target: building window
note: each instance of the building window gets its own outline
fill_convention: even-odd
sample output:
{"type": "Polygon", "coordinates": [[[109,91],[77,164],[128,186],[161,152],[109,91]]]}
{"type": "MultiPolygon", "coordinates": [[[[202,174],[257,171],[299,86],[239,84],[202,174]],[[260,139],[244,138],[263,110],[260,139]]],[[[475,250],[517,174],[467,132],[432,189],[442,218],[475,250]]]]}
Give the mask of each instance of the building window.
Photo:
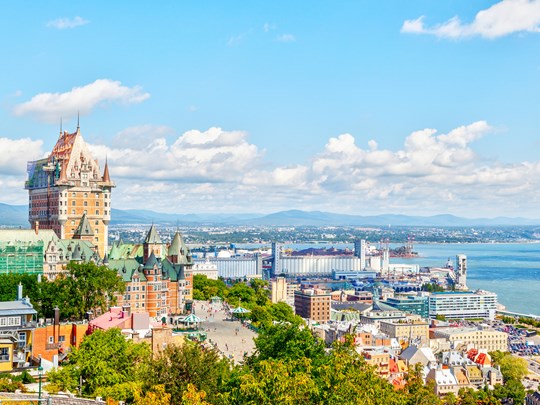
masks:
{"type": "Polygon", "coordinates": [[[87,210],[84,210],[83,213],[85,216],[87,214],[87,210]]]}
{"type": "Polygon", "coordinates": [[[96,200],[95,205],[98,206],[100,205],[98,200],[97,202],[96,200]]]}
{"type": "Polygon", "coordinates": [[[65,335],[60,335],[58,341],[61,342],[65,342],[65,335]]]}
{"type": "Polygon", "coordinates": [[[71,225],[75,225],[75,220],[71,220],[71,225]]]}
{"type": "Polygon", "coordinates": [[[72,209],[72,213],[71,211],[72,215],[75,215],[75,209],[72,209]]]}
{"type": "Polygon", "coordinates": [[[95,222],[95,225],[99,225],[99,221],[97,219],[95,222]]]}
{"type": "Polygon", "coordinates": [[[76,193],[74,191],[72,194],[73,199],[74,198],[76,197],[76,193]]]}
{"type": "Polygon", "coordinates": [[[48,344],[53,344],[54,342],[54,336],[49,336],[48,339],[48,344]]]}
{"type": "Polygon", "coordinates": [[[99,198],[99,193],[96,193],[95,196],[95,198],[99,198]]]}
{"type": "Polygon", "coordinates": [[[99,215],[99,210],[95,210],[95,214],[98,215],[99,215]]]}
{"type": "Polygon", "coordinates": [[[76,201],[74,199],[72,202],[72,206],[75,206],[76,205],[76,201]]]}
{"type": "MultiPolygon", "coordinates": [[[[88,193],[84,193],[84,197],[85,199],[88,198],[88,193]]],[[[83,178],[85,178],[84,176],[83,178]]]]}
{"type": "Polygon", "coordinates": [[[88,202],[86,201],[85,200],[83,204],[85,207],[88,206],[88,202]]]}
{"type": "Polygon", "coordinates": [[[10,357],[9,348],[5,347],[1,348],[0,349],[0,361],[4,361],[3,362],[11,360],[10,359],[10,357]]]}

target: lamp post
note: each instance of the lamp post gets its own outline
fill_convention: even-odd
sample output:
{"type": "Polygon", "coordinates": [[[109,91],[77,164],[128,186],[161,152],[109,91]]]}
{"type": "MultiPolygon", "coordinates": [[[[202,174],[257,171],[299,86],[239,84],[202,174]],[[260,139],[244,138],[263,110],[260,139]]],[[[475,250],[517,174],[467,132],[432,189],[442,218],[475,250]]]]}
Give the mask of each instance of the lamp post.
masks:
{"type": "Polygon", "coordinates": [[[43,371],[43,367],[40,365],[38,368],[39,383],[38,388],[38,400],[41,400],[42,390],[42,381],[43,371]]]}

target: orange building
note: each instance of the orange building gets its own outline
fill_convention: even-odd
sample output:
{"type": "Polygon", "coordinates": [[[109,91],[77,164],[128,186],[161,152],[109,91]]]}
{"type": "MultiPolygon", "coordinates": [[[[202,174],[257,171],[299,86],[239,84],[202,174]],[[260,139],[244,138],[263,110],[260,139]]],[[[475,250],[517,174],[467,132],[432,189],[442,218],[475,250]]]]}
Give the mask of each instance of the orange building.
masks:
{"type": "Polygon", "coordinates": [[[62,324],[56,325],[50,324],[36,328],[34,332],[33,347],[32,353],[35,358],[41,358],[52,361],[55,355],[61,356],[66,353],[71,346],[78,347],[85,335],[88,328],[88,324],[69,324],[62,324]]]}
{"type": "Polygon", "coordinates": [[[78,126],[76,132],[70,134],[66,131],[60,133],[59,139],[48,157],[28,163],[28,179],[25,183],[25,187],[29,192],[29,222],[33,228],[52,229],[60,239],[79,238],[92,241],[101,257],[108,251],[108,228],[111,212],[111,189],[116,186],[110,179],[107,162],[102,173],[97,160],[93,158],[80,133],[78,126]],[[83,236],[78,228],[84,215],[90,228],[83,230],[83,236]]]}
{"type": "Polygon", "coordinates": [[[148,312],[151,317],[162,319],[168,315],[180,314],[190,309],[187,304],[192,300],[193,288],[192,257],[179,232],[176,233],[170,245],[162,243],[156,228],[153,224],[142,245],[116,243],[112,245],[109,256],[104,262],[108,267],[116,270],[126,284],[126,292],[118,297],[118,306],[129,306],[132,313],[143,312],[148,312]]]}

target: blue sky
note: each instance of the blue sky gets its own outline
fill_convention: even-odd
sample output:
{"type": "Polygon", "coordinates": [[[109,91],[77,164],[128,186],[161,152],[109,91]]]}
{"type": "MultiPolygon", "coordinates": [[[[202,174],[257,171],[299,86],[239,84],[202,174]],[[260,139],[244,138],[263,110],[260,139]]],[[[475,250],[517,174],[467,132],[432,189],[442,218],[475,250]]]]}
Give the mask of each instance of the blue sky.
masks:
{"type": "Polygon", "coordinates": [[[540,179],[538,94],[540,89],[540,0],[468,1],[437,1],[189,2],[30,2],[0,3],[0,101],[0,185],[3,189],[3,203],[26,204],[27,196],[23,189],[26,161],[45,155],[56,142],[61,116],[66,130],[75,130],[77,110],[81,115],[81,132],[101,163],[108,156],[112,176],[117,185],[114,201],[117,208],[148,208],[170,212],[269,212],[291,208],[363,214],[399,213],[423,215],[445,213],[467,216],[538,216],[540,179]]]}

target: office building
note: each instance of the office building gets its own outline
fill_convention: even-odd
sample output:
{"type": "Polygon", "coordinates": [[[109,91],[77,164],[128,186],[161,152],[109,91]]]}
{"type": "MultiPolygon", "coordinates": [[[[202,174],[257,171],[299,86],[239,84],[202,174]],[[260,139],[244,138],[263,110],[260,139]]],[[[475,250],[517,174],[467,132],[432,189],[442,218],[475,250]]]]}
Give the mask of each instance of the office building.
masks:
{"type": "Polygon", "coordinates": [[[474,292],[470,291],[456,292],[439,292],[433,293],[428,297],[429,315],[431,319],[441,315],[447,319],[485,319],[494,320],[497,307],[497,294],[481,290],[478,290],[474,292]]]}
{"type": "Polygon", "coordinates": [[[295,291],[294,296],[295,313],[303,318],[319,322],[326,322],[330,320],[331,298],[331,294],[326,294],[319,290],[309,289],[310,290],[299,291],[295,291]]]}

